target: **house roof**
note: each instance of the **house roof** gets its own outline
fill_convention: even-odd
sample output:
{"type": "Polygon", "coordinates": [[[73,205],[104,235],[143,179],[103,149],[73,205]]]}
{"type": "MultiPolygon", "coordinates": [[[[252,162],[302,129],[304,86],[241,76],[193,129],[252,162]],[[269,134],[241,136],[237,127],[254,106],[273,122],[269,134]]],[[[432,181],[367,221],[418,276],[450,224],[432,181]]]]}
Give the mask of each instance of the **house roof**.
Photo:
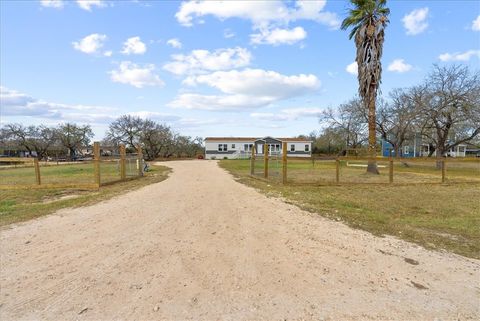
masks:
{"type": "MultiPolygon", "coordinates": [[[[264,139],[267,137],[207,137],[206,136],[205,141],[229,141],[227,142],[234,141],[253,141],[264,139]]],[[[311,141],[305,138],[287,138],[269,137],[272,138],[282,141],[299,142],[311,142],[311,141]]]]}

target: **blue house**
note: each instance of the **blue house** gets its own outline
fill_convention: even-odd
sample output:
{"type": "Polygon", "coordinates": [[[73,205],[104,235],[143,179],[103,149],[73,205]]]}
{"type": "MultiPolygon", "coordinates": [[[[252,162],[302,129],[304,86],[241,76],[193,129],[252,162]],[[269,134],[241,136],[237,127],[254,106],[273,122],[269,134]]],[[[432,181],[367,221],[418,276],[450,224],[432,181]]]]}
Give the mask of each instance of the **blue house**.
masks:
{"type": "MultiPolygon", "coordinates": [[[[408,158],[415,157],[428,157],[430,153],[430,148],[429,144],[423,143],[423,140],[421,134],[415,134],[413,139],[409,139],[404,142],[400,149],[400,157],[408,158]]],[[[444,156],[453,157],[461,157],[472,156],[480,155],[480,147],[470,144],[460,144],[456,146],[449,149],[444,156]]],[[[382,138],[381,143],[382,152],[381,153],[383,157],[396,156],[392,144],[383,139],[382,138]]],[[[435,150],[431,156],[436,156],[436,152],[435,150]]]]}
{"type": "MultiPolygon", "coordinates": [[[[415,134],[413,139],[406,139],[400,149],[400,155],[397,156],[408,158],[413,157],[419,157],[426,156],[425,153],[428,153],[428,145],[422,144],[422,138],[420,134],[415,134]]],[[[393,148],[392,144],[382,138],[381,143],[382,156],[387,157],[391,156],[395,157],[398,155],[395,155],[396,152],[393,148]]]]}

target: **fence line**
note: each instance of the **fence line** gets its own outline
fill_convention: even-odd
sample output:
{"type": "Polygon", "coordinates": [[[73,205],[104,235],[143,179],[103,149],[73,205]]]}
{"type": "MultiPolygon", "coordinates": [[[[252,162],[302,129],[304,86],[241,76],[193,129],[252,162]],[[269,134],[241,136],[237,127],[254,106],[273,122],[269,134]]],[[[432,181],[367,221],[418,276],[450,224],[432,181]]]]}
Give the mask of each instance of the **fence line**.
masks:
{"type": "MultiPolygon", "coordinates": [[[[388,158],[376,157],[372,159],[371,157],[353,157],[345,156],[333,158],[287,158],[287,152],[286,143],[283,143],[282,156],[282,176],[281,180],[282,184],[305,185],[311,184],[320,185],[359,185],[364,184],[393,185],[415,185],[470,183],[480,183],[480,162],[479,158],[465,158],[461,159],[449,158],[416,158],[388,158]],[[335,179],[329,182],[295,183],[289,180],[289,162],[302,162],[301,161],[312,160],[313,170],[315,166],[315,160],[335,161],[335,179]],[[356,161],[373,161],[387,163],[388,169],[388,182],[349,182],[342,179],[341,161],[347,162],[347,167],[353,166],[364,167],[360,164],[349,164],[349,162],[356,161]],[[452,179],[447,179],[447,163],[458,164],[465,164],[474,162],[473,174],[479,174],[479,176],[470,177],[468,174],[457,181],[453,174],[452,179]],[[437,181],[411,181],[405,182],[394,180],[394,177],[401,175],[411,176],[415,173],[417,178],[424,174],[425,179],[433,180],[437,177],[437,181]],[[404,164],[406,169],[412,165],[431,166],[426,172],[422,172],[421,167],[416,171],[402,171],[398,172],[394,170],[395,164],[404,164]],[[436,172],[429,173],[433,168],[438,169],[440,173],[436,174],[436,172]]],[[[263,175],[263,180],[269,180],[269,166],[272,156],[269,156],[268,145],[264,144],[263,175]]],[[[255,178],[260,178],[255,170],[255,149],[253,149],[250,161],[250,175],[255,178]]],[[[308,170],[304,170],[304,173],[308,174],[308,170]]]]}
{"type": "MultiPolygon", "coordinates": [[[[33,166],[35,177],[35,184],[0,184],[0,190],[36,189],[52,189],[56,188],[67,189],[97,189],[101,186],[131,179],[143,176],[143,154],[140,147],[137,148],[137,153],[136,158],[128,157],[129,173],[127,178],[127,157],[126,150],[124,145],[119,145],[120,157],[115,159],[102,159],[100,152],[100,146],[99,142],[94,142],[93,147],[94,156],[93,161],[70,164],[68,165],[77,166],[85,165],[87,171],[92,171],[90,178],[93,182],[89,183],[76,182],[72,183],[54,182],[56,183],[44,183],[40,164],[38,158],[6,157],[0,159],[0,163],[10,163],[17,164],[19,163],[33,166]],[[102,175],[101,164],[108,164],[112,162],[118,161],[119,166],[117,167],[118,171],[114,170],[113,173],[117,175],[118,179],[114,179],[107,182],[102,182],[102,175]],[[132,161],[134,161],[136,168],[132,169],[132,161]]],[[[0,168],[0,171],[16,170],[17,168],[0,168]]],[[[57,168],[60,166],[48,166],[48,168],[57,168]]],[[[29,168],[27,165],[17,169],[29,168]]],[[[80,171],[85,170],[81,167],[80,171]]],[[[108,173],[104,173],[107,177],[108,173]]],[[[44,177],[50,178],[48,175],[44,177]]]]}

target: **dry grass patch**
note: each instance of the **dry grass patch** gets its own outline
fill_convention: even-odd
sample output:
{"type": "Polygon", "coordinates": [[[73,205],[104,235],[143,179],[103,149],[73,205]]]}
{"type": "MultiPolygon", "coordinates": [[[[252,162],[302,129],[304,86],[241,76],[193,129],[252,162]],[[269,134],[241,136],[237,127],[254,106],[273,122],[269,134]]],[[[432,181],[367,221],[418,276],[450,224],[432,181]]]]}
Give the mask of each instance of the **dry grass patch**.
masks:
{"type": "Polygon", "coordinates": [[[324,186],[301,186],[283,185],[274,180],[267,182],[249,177],[249,170],[248,161],[236,160],[222,160],[219,165],[226,169],[236,176],[241,182],[254,187],[269,195],[281,197],[305,209],[333,219],[341,220],[353,227],[363,229],[378,235],[394,235],[400,238],[417,243],[425,247],[435,249],[445,249],[463,255],[475,258],[480,258],[480,193],[480,184],[398,186],[380,185],[324,186]]]}
{"type": "MultiPolygon", "coordinates": [[[[151,166],[149,172],[145,173],[145,177],[100,187],[100,190],[91,191],[52,189],[24,190],[0,190],[0,226],[27,220],[51,213],[61,208],[85,206],[93,204],[150,184],[160,182],[167,178],[171,170],[163,166],[151,166]]],[[[71,166],[59,166],[51,169],[62,179],[66,172],[74,171],[80,177],[90,177],[90,167],[87,165],[83,165],[72,168],[71,166]]],[[[49,173],[52,178],[54,177],[53,173],[49,173]]]]}

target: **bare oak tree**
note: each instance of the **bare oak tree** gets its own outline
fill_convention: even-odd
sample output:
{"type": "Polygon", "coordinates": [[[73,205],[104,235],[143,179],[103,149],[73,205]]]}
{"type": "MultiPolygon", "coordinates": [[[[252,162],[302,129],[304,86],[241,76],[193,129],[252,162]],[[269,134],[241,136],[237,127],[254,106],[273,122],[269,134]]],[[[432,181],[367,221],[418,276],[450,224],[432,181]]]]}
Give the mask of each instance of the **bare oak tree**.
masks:
{"type": "Polygon", "coordinates": [[[109,125],[109,128],[106,134],[105,140],[110,143],[114,145],[123,144],[130,148],[136,148],[140,141],[141,136],[142,128],[144,121],[139,117],[128,115],[123,115],[109,125]]]}
{"type": "Polygon", "coordinates": [[[359,149],[368,139],[368,123],[364,112],[365,110],[362,101],[359,99],[353,99],[348,102],[340,105],[336,110],[336,111],[331,108],[328,109],[321,115],[320,120],[321,123],[326,123],[332,131],[334,131],[337,136],[339,135],[343,138],[345,151],[343,151],[344,155],[348,149],[359,149]]]}
{"type": "Polygon", "coordinates": [[[65,148],[69,151],[69,155],[71,159],[75,157],[77,153],[81,148],[89,145],[91,139],[94,135],[90,125],[79,125],[72,123],[66,123],[58,126],[57,129],[57,136],[60,143],[65,148]]]}
{"type": "Polygon", "coordinates": [[[402,157],[402,147],[406,141],[413,138],[415,134],[415,123],[419,115],[419,110],[410,95],[408,90],[396,89],[390,93],[391,102],[381,101],[378,104],[377,121],[377,130],[383,140],[389,142],[392,146],[395,157],[402,157]]]}
{"type": "Polygon", "coordinates": [[[2,129],[2,135],[6,141],[10,142],[10,145],[14,144],[27,150],[31,156],[33,151],[40,160],[46,156],[47,156],[48,150],[51,146],[55,144],[57,136],[55,128],[48,127],[41,125],[37,126],[33,125],[27,127],[20,124],[6,124],[2,129]]]}
{"type": "Polygon", "coordinates": [[[471,73],[466,66],[453,65],[446,67],[442,67],[435,65],[433,70],[427,78],[425,83],[412,89],[412,97],[417,105],[419,106],[423,121],[422,128],[422,133],[428,140],[432,147],[431,154],[436,151],[437,159],[445,156],[449,149],[472,140],[480,134],[480,76],[479,72],[471,73]]]}

